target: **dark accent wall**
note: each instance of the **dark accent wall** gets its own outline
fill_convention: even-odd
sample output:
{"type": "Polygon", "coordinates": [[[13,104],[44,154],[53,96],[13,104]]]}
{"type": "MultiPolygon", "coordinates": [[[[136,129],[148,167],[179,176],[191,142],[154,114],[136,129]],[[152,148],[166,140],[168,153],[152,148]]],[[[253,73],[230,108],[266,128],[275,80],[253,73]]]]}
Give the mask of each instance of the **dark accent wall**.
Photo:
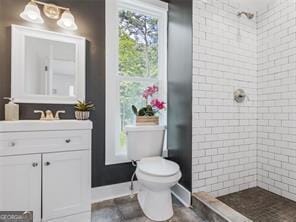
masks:
{"type": "MultiPolygon", "coordinates": [[[[91,119],[94,123],[92,146],[92,186],[94,187],[124,182],[129,181],[132,173],[133,168],[128,164],[122,164],[110,166],[105,166],[105,0],[52,0],[47,2],[58,4],[62,6],[69,7],[74,15],[79,29],[74,34],[80,35],[86,37],[87,41],[87,99],[95,103],[96,109],[92,114],[91,119]]],[[[60,32],[66,32],[57,26],[55,20],[48,19],[43,15],[45,23],[41,25],[37,25],[26,22],[18,16],[28,2],[28,0],[0,0],[0,120],[4,120],[4,102],[1,97],[10,96],[10,25],[15,24],[33,27],[60,32]]],[[[35,119],[39,116],[33,114],[34,109],[39,109],[44,110],[48,109],[57,110],[65,109],[68,113],[62,118],[74,118],[74,112],[72,106],[66,105],[21,104],[20,108],[21,112],[21,119],[35,119]]]]}
{"type": "Polygon", "coordinates": [[[169,0],[169,10],[168,45],[168,124],[168,139],[169,157],[180,165],[183,176],[180,182],[181,184],[191,191],[192,187],[192,52],[193,45],[192,34],[192,0],[169,0]]]}
{"type": "MultiPolygon", "coordinates": [[[[192,48],[192,0],[170,0],[169,12],[168,71],[168,91],[169,97],[168,106],[168,135],[169,157],[180,164],[183,175],[181,182],[187,189],[191,189],[191,130],[192,126],[191,121],[191,104],[192,48]]],[[[79,29],[74,34],[80,35],[86,37],[87,41],[87,73],[87,100],[92,101],[96,105],[96,109],[92,114],[91,119],[94,123],[92,146],[92,186],[94,187],[119,183],[129,181],[132,173],[134,169],[128,164],[121,164],[109,166],[105,166],[105,0],[50,0],[49,2],[58,4],[62,6],[69,7],[74,15],[79,29]]],[[[65,31],[57,26],[55,20],[48,19],[43,15],[45,23],[41,25],[37,25],[26,22],[18,16],[28,2],[28,0],[0,0],[0,120],[4,120],[4,106],[5,102],[1,98],[5,96],[10,96],[10,49],[11,45],[10,38],[10,25],[13,24],[21,25],[60,32],[73,33],[65,31]]],[[[64,109],[68,112],[62,118],[74,118],[74,112],[72,106],[66,105],[34,104],[20,104],[21,115],[21,119],[35,119],[39,117],[33,114],[34,109],[39,109],[43,110],[50,109],[54,111],[64,109]]]]}

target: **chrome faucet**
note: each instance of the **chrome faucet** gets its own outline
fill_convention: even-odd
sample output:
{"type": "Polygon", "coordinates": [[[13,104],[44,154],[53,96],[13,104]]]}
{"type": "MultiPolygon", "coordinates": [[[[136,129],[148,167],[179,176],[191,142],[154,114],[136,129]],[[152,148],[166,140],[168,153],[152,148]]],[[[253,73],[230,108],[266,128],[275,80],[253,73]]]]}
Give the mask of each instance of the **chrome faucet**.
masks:
{"type": "Polygon", "coordinates": [[[40,110],[34,110],[34,113],[40,113],[41,114],[40,119],[41,120],[45,120],[46,119],[45,116],[44,111],[40,110]]]}
{"type": "Polygon", "coordinates": [[[53,114],[51,110],[46,110],[45,113],[45,120],[54,120],[54,118],[53,114]]]}
{"type": "Polygon", "coordinates": [[[59,110],[61,111],[57,111],[55,115],[55,119],[54,117],[55,120],[60,120],[60,116],[58,115],[63,114],[67,113],[66,112],[65,110],[59,110]]]}
{"type": "Polygon", "coordinates": [[[59,114],[64,113],[66,113],[65,110],[57,111],[56,113],[54,118],[54,116],[52,111],[50,110],[46,110],[45,112],[41,110],[35,110],[34,113],[40,113],[41,115],[40,120],[58,120],[60,119],[59,114]]]}

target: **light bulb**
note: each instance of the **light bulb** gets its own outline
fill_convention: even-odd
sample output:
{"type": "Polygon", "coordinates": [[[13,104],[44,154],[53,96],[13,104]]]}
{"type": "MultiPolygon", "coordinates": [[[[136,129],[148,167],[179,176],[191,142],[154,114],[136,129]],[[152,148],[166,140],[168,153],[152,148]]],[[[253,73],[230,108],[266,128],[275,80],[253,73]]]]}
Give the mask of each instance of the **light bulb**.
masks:
{"type": "Polygon", "coordinates": [[[65,29],[72,30],[77,30],[77,26],[75,22],[75,19],[71,12],[69,10],[65,10],[67,11],[64,11],[61,17],[58,21],[57,24],[61,27],[65,29]]]}
{"type": "Polygon", "coordinates": [[[33,2],[29,2],[25,7],[24,11],[20,14],[20,17],[25,20],[30,22],[37,23],[41,24],[45,22],[44,21],[41,16],[40,11],[37,5],[33,2]]]}
{"type": "Polygon", "coordinates": [[[72,23],[72,21],[68,19],[65,19],[63,22],[63,24],[67,27],[71,27],[72,23]]]}
{"type": "Polygon", "coordinates": [[[34,20],[36,20],[38,17],[37,13],[32,12],[28,12],[27,16],[31,19],[34,20]]]}

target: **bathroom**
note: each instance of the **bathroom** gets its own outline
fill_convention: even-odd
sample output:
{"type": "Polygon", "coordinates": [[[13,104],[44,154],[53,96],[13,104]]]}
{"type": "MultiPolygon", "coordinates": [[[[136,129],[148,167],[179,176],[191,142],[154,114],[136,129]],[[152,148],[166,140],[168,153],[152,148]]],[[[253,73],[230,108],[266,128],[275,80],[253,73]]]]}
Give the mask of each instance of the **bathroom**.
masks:
{"type": "Polygon", "coordinates": [[[296,0],[47,0],[0,0],[0,206],[0,221],[13,221],[12,217],[22,216],[21,222],[76,222],[175,221],[292,222],[296,221],[296,95],[296,0]],[[49,54],[53,59],[43,59],[42,70],[33,70],[43,53],[49,54]],[[44,82],[55,66],[56,74],[64,72],[75,73],[74,78],[67,75],[58,75],[44,82]],[[132,29],[145,19],[148,31],[143,37],[143,29],[132,29]],[[155,97],[144,96],[152,91],[155,97]],[[14,99],[11,104],[4,97],[14,99]]]}

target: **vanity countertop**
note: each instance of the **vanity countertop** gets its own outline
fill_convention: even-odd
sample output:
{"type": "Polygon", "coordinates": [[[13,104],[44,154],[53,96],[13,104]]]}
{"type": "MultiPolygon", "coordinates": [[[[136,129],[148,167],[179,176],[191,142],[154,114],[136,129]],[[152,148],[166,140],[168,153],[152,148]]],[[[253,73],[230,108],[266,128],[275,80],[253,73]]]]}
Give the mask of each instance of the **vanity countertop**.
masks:
{"type": "Polygon", "coordinates": [[[39,120],[21,120],[17,121],[0,121],[0,133],[3,132],[14,132],[35,131],[46,131],[67,130],[85,130],[92,129],[93,125],[91,121],[87,120],[86,121],[74,120],[53,120],[49,121],[39,120]]]}

